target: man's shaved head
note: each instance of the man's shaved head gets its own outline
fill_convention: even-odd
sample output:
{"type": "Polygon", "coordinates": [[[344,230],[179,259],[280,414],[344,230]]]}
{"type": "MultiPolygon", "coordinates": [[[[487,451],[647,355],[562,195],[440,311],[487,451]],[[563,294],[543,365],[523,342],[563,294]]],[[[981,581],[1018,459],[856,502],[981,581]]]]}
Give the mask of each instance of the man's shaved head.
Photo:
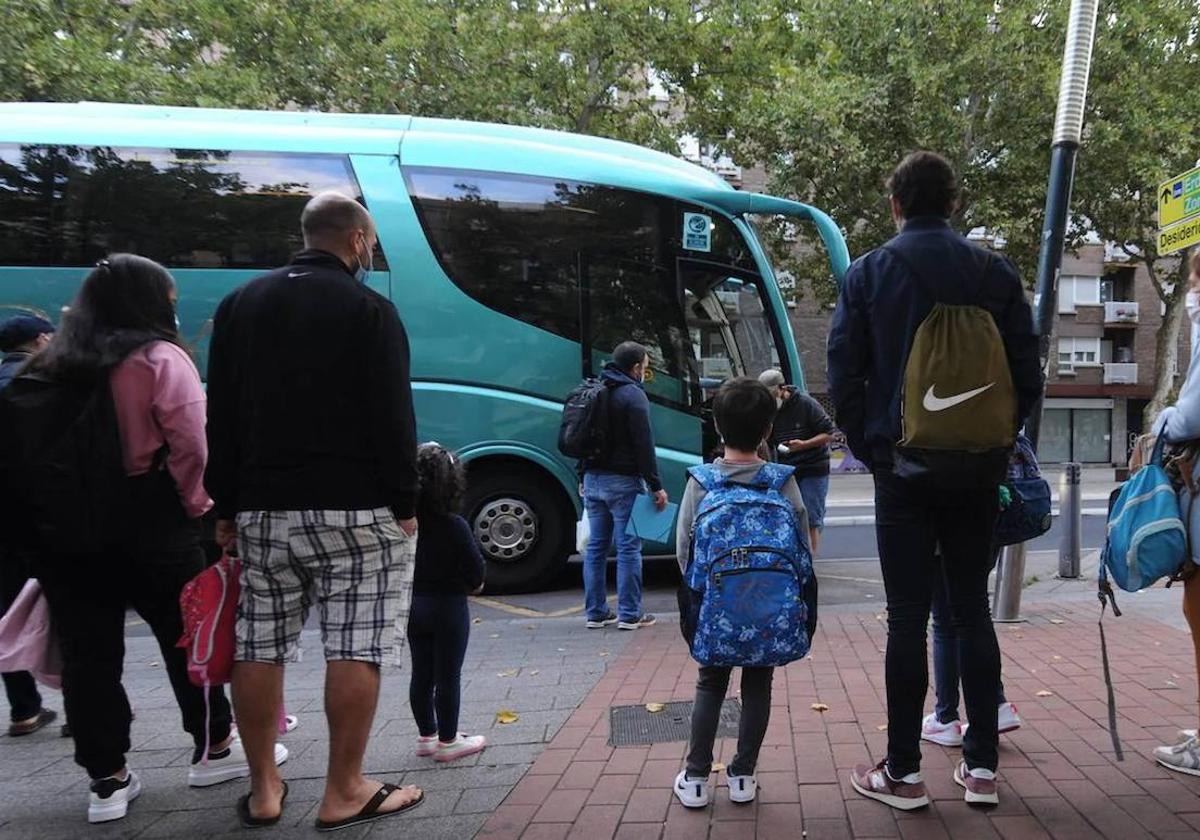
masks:
{"type": "Polygon", "coordinates": [[[312,198],[302,212],[301,225],[306,247],[315,247],[332,242],[343,242],[352,231],[373,232],[374,226],[369,214],[363,206],[353,199],[337,192],[324,192],[312,198]]]}

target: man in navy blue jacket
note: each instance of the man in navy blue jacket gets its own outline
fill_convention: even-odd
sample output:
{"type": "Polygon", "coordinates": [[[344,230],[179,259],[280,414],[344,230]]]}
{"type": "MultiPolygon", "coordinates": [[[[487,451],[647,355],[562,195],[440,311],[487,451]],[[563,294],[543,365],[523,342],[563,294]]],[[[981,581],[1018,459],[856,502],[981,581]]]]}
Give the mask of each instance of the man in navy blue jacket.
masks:
{"type": "Polygon", "coordinates": [[[959,643],[958,653],[970,727],[963,741],[963,759],[953,773],[969,804],[995,804],[998,741],[996,700],[1000,676],[1000,653],[990,619],[987,588],[993,530],[998,512],[998,486],[963,491],[916,484],[893,473],[894,449],[902,434],[901,405],[904,374],[915,333],[937,303],[960,303],[964,283],[979,289],[977,304],[992,315],[1003,341],[1017,397],[1018,425],[1022,425],[1042,390],[1042,375],[1030,308],[1017,272],[1008,259],[971,244],[948,224],[958,200],[958,184],[950,164],[935,153],[915,152],[900,164],[888,182],[892,212],[900,234],[852,264],[842,286],[828,342],[828,373],[838,426],[844,431],[853,454],[871,468],[875,479],[877,538],[888,605],[888,643],[885,668],[888,699],[888,754],[877,766],[859,765],[850,778],[859,793],[903,810],[924,807],[929,801],[920,773],[919,737],[928,677],[925,640],[934,575],[944,575],[959,643]]]}
{"type": "Polygon", "coordinates": [[[590,537],[584,559],[584,581],[587,628],[598,629],[617,623],[621,630],[632,630],[653,624],[656,617],[642,612],[642,547],[640,539],[626,532],[634,503],[639,494],[649,489],[659,510],[664,510],[669,500],[659,477],[648,400],[642,385],[649,362],[647,350],[637,342],[626,341],[614,349],[613,360],[605,366],[601,376],[608,387],[608,440],[603,455],[583,462],[583,498],[589,523],[590,537]],[[608,550],[615,541],[617,551],[618,613],[612,613],[607,604],[606,570],[608,550]]]}

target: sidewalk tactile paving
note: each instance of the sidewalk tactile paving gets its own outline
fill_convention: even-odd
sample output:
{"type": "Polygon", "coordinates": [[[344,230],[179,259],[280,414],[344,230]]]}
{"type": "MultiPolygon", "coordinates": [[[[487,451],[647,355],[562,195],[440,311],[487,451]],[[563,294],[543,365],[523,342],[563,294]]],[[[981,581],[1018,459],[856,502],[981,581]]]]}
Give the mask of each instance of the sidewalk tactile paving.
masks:
{"type": "MultiPolygon", "coordinates": [[[[1198,704],[1189,635],[1146,614],[1107,621],[1125,762],[1116,761],[1107,727],[1106,689],[1100,676],[1096,608],[1081,601],[1027,604],[1022,625],[998,626],[1009,698],[1019,706],[1023,728],[1001,737],[1000,806],[987,811],[968,807],[950,774],[961,752],[923,743],[923,772],[934,805],[920,812],[901,813],[856,795],[847,780],[852,765],[881,759],[887,743],[883,656],[887,628],[872,608],[826,612],[812,657],[775,672],[771,723],[758,768],[762,785],[759,801],[746,807],[730,804],[722,773],[713,774],[710,807],[696,812],[683,809],[669,791],[683,760],[685,743],[624,746],[623,724],[614,708],[609,728],[615,748],[596,735],[606,705],[621,706],[626,700],[669,704],[664,712],[644,716],[679,715],[694,693],[696,668],[669,622],[638,633],[579,707],[582,711],[548,745],[552,757],[534,768],[554,783],[538,815],[501,809],[480,836],[490,838],[524,818],[528,827],[512,836],[531,840],[575,810],[574,836],[594,840],[641,837],[688,840],[804,838],[808,840],[903,837],[907,840],[1074,840],[1078,838],[1180,838],[1200,833],[1200,779],[1172,773],[1153,763],[1152,747],[1173,739],[1177,729],[1194,727],[1198,704]],[[615,824],[610,804],[624,795],[624,809],[615,824]],[[830,707],[822,714],[810,708],[817,701],[830,707]],[[587,738],[571,732],[588,725],[587,738]],[[592,788],[572,790],[596,777],[592,788]]],[[[736,748],[736,730],[721,730],[714,752],[716,761],[729,762],[736,748]]],[[[734,675],[729,700],[736,698],[739,683],[734,675]]]]}

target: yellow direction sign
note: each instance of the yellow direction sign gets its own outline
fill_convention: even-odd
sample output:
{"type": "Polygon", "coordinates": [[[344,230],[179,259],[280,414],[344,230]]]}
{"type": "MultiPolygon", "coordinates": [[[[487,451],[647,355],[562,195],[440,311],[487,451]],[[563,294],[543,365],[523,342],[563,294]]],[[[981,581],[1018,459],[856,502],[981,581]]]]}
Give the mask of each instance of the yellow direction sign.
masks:
{"type": "Polygon", "coordinates": [[[1160,230],[1158,236],[1158,254],[1164,255],[1178,251],[1200,243],[1200,215],[1187,221],[1160,230]]]}
{"type": "Polygon", "coordinates": [[[1159,185],[1157,195],[1159,228],[1166,228],[1195,216],[1200,216],[1200,166],[1169,180],[1159,185]]]}

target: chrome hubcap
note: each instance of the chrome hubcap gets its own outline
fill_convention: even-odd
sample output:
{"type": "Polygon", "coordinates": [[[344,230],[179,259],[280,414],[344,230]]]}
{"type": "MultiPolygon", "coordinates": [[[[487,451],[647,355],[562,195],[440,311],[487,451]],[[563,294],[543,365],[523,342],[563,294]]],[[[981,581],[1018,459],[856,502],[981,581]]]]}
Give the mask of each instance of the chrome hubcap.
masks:
{"type": "Polygon", "coordinates": [[[474,534],[487,558],[501,562],[514,562],[520,560],[530,552],[538,537],[538,518],[528,504],[518,499],[502,498],[487,502],[476,515],[473,525],[474,534]]]}

